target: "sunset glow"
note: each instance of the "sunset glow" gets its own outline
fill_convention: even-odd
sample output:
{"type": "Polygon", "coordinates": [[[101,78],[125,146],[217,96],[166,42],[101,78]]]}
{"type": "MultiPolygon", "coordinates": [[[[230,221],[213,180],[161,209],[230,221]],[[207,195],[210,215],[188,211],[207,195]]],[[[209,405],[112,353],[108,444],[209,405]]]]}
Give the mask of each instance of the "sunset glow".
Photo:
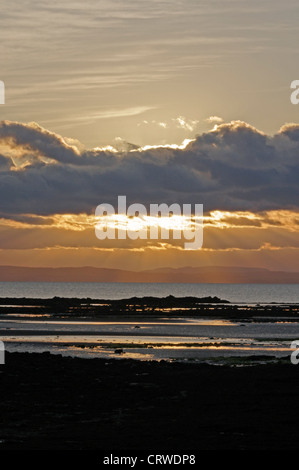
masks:
{"type": "Polygon", "coordinates": [[[37,36],[23,5],[18,6],[20,29],[10,44],[7,34],[11,23],[11,15],[5,11],[1,34],[4,50],[8,51],[3,58],[6,101],[1,107],[0,140],[0,181],[1,185],[0,238],[1,263],[10,265],[55,266],[92,266],[135,269],[194,266],[244,266],[297,271],[298,252],[298,111],[289,98],[289,85],[296,77],[296,66],[282,50],[295,44],[295,14],[289,15],[279,2],[272,2],[271,11],[255,0],[250,6],[229,1],[225,8],[222,3],[172,2],[171,6],[159,2],[139,3],[133,0],[128,3],[94,2],[83,9],[77,4],[72,10],[62,1],[59,18],[51,6],[42,1],[36,6],[32,20],[40,25],[41,35],[37,36]],[[126,215],[121,213],[98,219],[94,209],[103,202],[116,206],[118,195],[126,195],[128,205],[143,204],[148,210],[151,204],[203,205],[203,246],[198,250],[184,251],[184,231],[196,229],[201,221],[179,215],[156,217],[149,213],[126,215]],[[116,238],[99,240],[94,232],[102,227],[116,231],[116,238]],[[43,60],[38,44],[48,46],[47,64],[43,60]],[[274,74],[271,55],[274,51],[280,65],[274,74]],[[169,28],[169,10],[178,30],[169,28]],[[15,72],[15,63],[23,71],[22,80],[15,72]],[[43,61],[43,74],[34,73],[43,61]],[[36,51],[27,58],[25,51],[36,51]],[[72,35],[72,47],[69,42],[67,34],[72,35]]]}

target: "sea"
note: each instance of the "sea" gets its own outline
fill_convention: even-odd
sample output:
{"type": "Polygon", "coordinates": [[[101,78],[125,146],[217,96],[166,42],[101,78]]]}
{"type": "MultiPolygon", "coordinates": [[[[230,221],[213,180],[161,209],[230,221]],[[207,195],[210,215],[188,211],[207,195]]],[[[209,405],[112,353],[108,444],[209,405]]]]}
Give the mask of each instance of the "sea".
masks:
{"type": "MultiPolygon", "coordinates": [[[[41,316],[31,314],[29,308],[23,316],[13,312],[0,314],[0,345],[3,352],[49,352],[53,354],[83,358],[128,359],[155,361],[203,362],[216,365],[246,366],[266,361],[291,360],[292,355],[297,354],[296,346],[299,342],[299,319],[295,316],[288,318],[267,317],[266,321],[258,316],[250,320],[204,318],[185,316],[172,318],[164,314],[159,318],[125,318],[111,319],[108,314],[106,319],[75,319],[58,320],[52,315],[41,316]]],[[[171,295],[177,297],[192,296],[199,297],[216,296],[231,303],[251,305],[276,303],[299,304],[299,290],[297,284],[190,284],[150,283],[96,283],[0,282],[0,298],[45,298],[62,297],[66,298],[117,299],[148,296],[165,297],[171,295]]]]}
{"type": "Polygon", "coordinates": [[[148,296],[161,297],[172,295],[176,297],[192,296],[199,297],[215,296],[233,303],[299,303],[299,288],[298,284],[218,284],[161,283],[107,283],[85,282],[0,282],[0,298],[6,297],[23,298],[50,298],[54,297],[75,298],[109,299],[109,300],[148,296]]]}

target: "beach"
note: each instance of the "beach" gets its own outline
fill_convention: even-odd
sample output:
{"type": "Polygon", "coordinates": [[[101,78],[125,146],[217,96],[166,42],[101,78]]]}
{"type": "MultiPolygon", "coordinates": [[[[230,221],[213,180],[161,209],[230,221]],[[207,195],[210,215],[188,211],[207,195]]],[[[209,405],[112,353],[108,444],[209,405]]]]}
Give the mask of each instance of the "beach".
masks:
{"type": "Polygon", "coordinates": [[[99,450],[110,451],[138,449],[152,451],[160,449],[181,451],[220,450],[250,450],[254,449],[275,450],[298,449],[299,378],[298,367],[288,363],[267,364],[244,367],[236,367],[159,362],[152,361],[84,359],[56,356],[46,353],[40,354],[6,353],[6,364],[0,367],[1,401],[0,405],[1,421],[1,449],[40,450],[99,450]]]}
{"type": "Polygon", "coordinates": [[[120,358],[144,360],[153,360],[210,362],[219,364],[240,363],[249,356],[262,357],[262,361],[275,361],[285,357],[290,358],[291,344],[298,337],[299,308],[298,304],[233,304],[217,297],[175,297],[170,295],[162,298],[154,297],[134,297],[120,300],[65,298],[40,299],[32,298],[0,298],[0,338],[5,344],[5,349],[10,352],[49,352],[66,356],[89,358],[120,358]]]}
{"type": "Polygon", "coordinates": [[[205,450],[243,450],[298,449],[299,381],[298,366],[291,363],[290,341],[296,339],[298,328],[298,304],[234,305],[217,298],[175,298],[171,296],[161,299],[149,298],[112,301],[96,299],[0,299],[0,338],[5,344],[5,364],[0,366],[1,403],[0,450],[98,450],[110,452],[124,450],[153,451],[159,449],[194,452],[205,450]]]}

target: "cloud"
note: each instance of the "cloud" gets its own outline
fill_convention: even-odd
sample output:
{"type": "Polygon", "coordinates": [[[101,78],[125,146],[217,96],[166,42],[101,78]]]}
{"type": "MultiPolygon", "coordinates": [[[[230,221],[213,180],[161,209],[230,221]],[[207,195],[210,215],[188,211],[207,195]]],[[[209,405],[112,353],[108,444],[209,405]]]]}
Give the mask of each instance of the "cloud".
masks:
{"type": "Polygon", "coordinates": [[[93,123],[95,120],[106,119],[124,117],[135,116],[143,113],[150,110],[155,109],[153,106],[140,106],[136,107],[132,107],[123,109],[112,109],[103,111],[99,111],[93,112],[88,115],[84,116],[73,117],[72,119],[74,122],[78,122],[84,124],[88,124],[93,123]]]}
{"type": "Polygon", "coordinates": [[[0,141],[2,145],[6,145],[15,151],[15,155],[18,156],[21,154],[32,154],[38,157],[44,156],[43,157],[52,159],[66,163],[71,163],[79,157],[79,152],[77,147],[67,144],[63,138],[41,127],[36,123],[22,124],[17,122],[5,121],[0,122],[0,141]]]}
{"type": "MultiPolygon", "coordinates": [[[[83,214],[56,215],[49,217],[36,216],[28,214],[7,218],[0,215],[0,249],[18,250],[40,248],[78,248],[83,247],[107,249],[145,249],[150,247],[162,250],[171,247],[183,248],[185,240],[183,236],[179,239],[174,239],[171,234],[167,242],[163,239],[144,239],[132,240],[128,237],[122,240],[99,240],[95,236],[94,229],[96,221],[95,216],[83,214]]],[[[216,211],[204,217],[204,235],[203,250],[234,250],[238,249],[247,250],[259,249],[266,245],[270,249],[299,248],[298,226],[299,214],[288,211],[274,211],[263,213],[233,212],[222,212],[216,211]]],[[[178,229],[180,221],[176,220],[172,227],[178,229]]],[[[140,220],[138,224],[141,229],[143,224],[140,220]]],[[[159,221],[163,226],[163,220],[159,221]]]]}
{"type": "Polygon", "coordinates": [[[207,122],[217,124],[223,123],[223,119],[221,117],[217,116],[211,116],[208,118],[204,120],[207,122]]]}
{"type": "Polygon", "coordinates": [[[274,136],[269,136],[246,123],[238,121],[220,124],[211,131],[199,135],[186,146],[176,147],[148,147],[143,149],[133,145],[122,146],[120,150],[98,149],[86,150],[72,141],[47,130],[34,123],[28,124],[5,121],[0,124],[0,146],[7,149],[0,158],[0,212],[6,214],[20,214],[27,213],[43,215],[62,213],[93,213],[97,205],[103,202],[117,204],[117,195],[126,195],[128,204],[138,202],[148,205],[152,203],[203,203],[205,211],[218,210],[258,211],[280,209],[299,210],[299,191],[298,187],[299,171],[298,157],[299,145],[299,124],[286,124],[274,136]],[[28,159],[28,165],[21,167],[16,164],[18,158],[28,159]],[[16,163],[12,166],[11,157],[16,163]]]}
{"type": "Polygon", "coordinates": [[[158,121],[154,120],[148,121],[149,120],[144,120],[138,123],[137,126],[154,126],[159,127],[165,129],[180,129],[186,132],[193,132],[197,129],[199,121],[197,120],[187,119],[187,118],[183,116],[179,116],[175,118],[173,118],[167,122],[165,121],[158,121]]]}
{"type": "Polygon", "coordinates": [[[184,117],[184,116],[180,116],[175,119],[173,119],[175,122],[177,127],[189,131],[193,132],[196,128],[199,121],[197,120],[189,120],[184,117]]]}

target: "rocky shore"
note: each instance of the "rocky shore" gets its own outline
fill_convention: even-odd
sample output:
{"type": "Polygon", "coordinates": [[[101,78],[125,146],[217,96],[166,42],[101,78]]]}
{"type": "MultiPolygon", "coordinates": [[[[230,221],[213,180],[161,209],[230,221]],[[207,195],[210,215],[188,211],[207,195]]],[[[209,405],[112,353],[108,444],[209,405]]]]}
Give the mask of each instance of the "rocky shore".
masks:
{"type": "Polygon", "coordinates": [[[32,318],[35,314],[38,318],[73,319],[96,319],[103,318],[107,319],[136,318],[147,316],[152,319],[167,315],[169,317],[185,316],[236,319],[250,319],[256,317],[263,318],[274,317],[299,319],[299,304],[278,304],[274,303],[249,305],[243,304],[233,304],[226,300],[215,297],[175,297],[171,295],[165,297],[134,297],[127,299],[112,300],[84,298],[67,298],[55,297],[46,299],[30,298],[0,298],[0,319],[7,315],[13,315],[16,319],[20,314],[25,320],[27,315],[32,318]]]}

